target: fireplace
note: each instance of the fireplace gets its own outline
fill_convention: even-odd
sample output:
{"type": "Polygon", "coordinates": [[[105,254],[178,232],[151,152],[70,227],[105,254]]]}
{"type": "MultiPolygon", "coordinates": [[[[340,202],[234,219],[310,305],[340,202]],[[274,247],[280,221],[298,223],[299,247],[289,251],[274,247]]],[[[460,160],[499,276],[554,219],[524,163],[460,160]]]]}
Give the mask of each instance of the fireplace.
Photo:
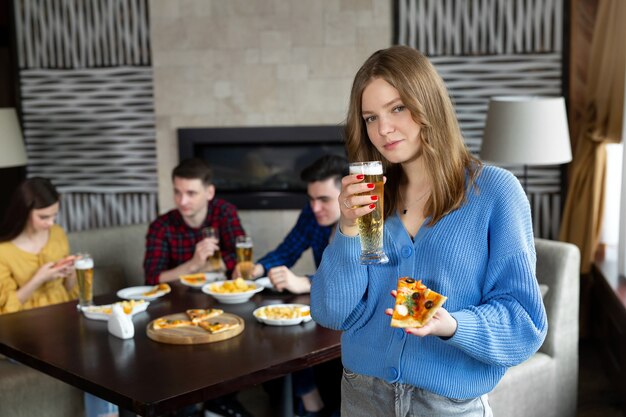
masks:
{"type": "Polygon", "coordinates": [[[217,196],[232,202],[240,209],[256,210],[261,209],[301,209],[307,200],[306,184],[300,180],[300,171],[319,157],[327,153],[345,155],[342,126],[286,126],[280,127],[192,128],[178,128],[179,159],[198,157],[207,161],[213,169],[217,196]]]}

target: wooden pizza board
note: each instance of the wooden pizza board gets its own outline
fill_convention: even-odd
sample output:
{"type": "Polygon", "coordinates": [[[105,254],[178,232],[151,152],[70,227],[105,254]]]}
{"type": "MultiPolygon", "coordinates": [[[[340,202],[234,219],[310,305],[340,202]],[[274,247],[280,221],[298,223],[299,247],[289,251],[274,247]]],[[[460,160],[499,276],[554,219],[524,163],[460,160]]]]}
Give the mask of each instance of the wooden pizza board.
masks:
{"type": "MultiPolygon", "coordinates": [[[[167,329],[161,329],[155,330],[153,326],[154,320],[148,324],[146,329],[148,338],[158,342],[172,344],[199,344],[216,342],[228,339],[236,336],[243,332],[245,325],[244,319],[236,315],[228,313],[224,313],[208,320],[212,322],[219,322],[235,324],[240,324],[236,327],[219,333],[213,334],[202,328],[197,326],[189,326],[167,329]]],[[[162,318],[177,320],[190,320],[184,312],[165,316],[162,318]]]]}

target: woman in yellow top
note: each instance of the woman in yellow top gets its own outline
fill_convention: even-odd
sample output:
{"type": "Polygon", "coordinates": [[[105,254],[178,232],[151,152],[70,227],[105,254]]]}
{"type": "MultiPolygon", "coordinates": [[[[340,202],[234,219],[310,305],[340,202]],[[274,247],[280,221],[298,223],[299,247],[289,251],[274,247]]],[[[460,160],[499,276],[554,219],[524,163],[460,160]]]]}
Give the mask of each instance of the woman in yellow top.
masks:
{"type": "Polygon", "coordinates": [[[70,250],[66,235],[61,227],[54,224],[59,208],[59,194],[48,179],[37,177],[33,177],[22,182],[14,194],[9,206],[0,231],[0,314],[34,308],[67,301],[77,298],[78,290],[73,266],[56,266],[55,262],[69,255],[70,250]]]}

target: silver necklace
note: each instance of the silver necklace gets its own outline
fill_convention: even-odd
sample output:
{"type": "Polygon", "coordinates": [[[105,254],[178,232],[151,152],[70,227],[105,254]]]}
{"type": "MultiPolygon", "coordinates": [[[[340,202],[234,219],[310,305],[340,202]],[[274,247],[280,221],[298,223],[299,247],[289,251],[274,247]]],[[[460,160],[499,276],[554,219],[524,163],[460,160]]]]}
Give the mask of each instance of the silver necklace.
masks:
{"type": "MultiPolygon", "coordinates": [[[[406,204],[401,194],[399,194],[400,199],[402,200],[402,204],[405,208],[402,211],[403,215],[406,214],[410,206],[406,204]]],[[[430,190],[426,190],[420,197],[411,204],[412,205],[419,203],[426,195],[430,193],[430,190]]]]}

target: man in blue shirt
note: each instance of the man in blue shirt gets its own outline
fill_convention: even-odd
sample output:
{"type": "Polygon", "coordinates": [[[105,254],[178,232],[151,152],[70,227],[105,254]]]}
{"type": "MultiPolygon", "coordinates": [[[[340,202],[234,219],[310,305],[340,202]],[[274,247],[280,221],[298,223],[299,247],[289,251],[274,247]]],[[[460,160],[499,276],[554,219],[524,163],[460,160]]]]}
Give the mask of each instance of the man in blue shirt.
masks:
{"type": "MultiPolygon", "coordinates": [[[[298,276],[290,269],[307,249],[312,248],[316,268],[320,264],[324,250],[329,243],[341,214],[338,199],[341,187],[341,179],[348,173],[348,163],[345,157],[335,155],[324,155],[301,172],[301,179],[307,183],[308,204],[303,208],[295,225],[278,247],[261,258],[255,265],[254,274],[255,278],[267,275],[277,291],[287,291],[298,294],[310,292],[311,285],[310,276],[298,276]]],[[[340,374],[338,361],[333,361],[324,366],[318,366],[315,373],[324,383],[327,395],[319,393],[312,367],[293,374],[294,394],[302,400],[299,416],[307,417],[316,417],[330,414],[331,404],[338,402],[338,398],[340,374]]],[[[265,388],[271,393],[277,389],[270,383],[265,383],[265,388]]],[[[235,268],[234,277],[240,273],[235,268]]]]}
{"type": "Polygon", "coordinates": [[[316,268],[320,264],[323,252],[328,244],[340,215],[338,197],[341,187],[341,178],[347,174],[348,162],[344,157],[336,155],[327,155],[320,158],[301,172],[301,179],[307,183],[307,192],[309,199],[309,203],[301,212],[296,224],[278,247],[258,260],[253,273],[256,278],[267,275],[275,288],[279,291],[287,290],[297,294],[310,292],[311,283],[308,276],[298,276],[290,269],[308,248],[312,249],[316,268]]]}

